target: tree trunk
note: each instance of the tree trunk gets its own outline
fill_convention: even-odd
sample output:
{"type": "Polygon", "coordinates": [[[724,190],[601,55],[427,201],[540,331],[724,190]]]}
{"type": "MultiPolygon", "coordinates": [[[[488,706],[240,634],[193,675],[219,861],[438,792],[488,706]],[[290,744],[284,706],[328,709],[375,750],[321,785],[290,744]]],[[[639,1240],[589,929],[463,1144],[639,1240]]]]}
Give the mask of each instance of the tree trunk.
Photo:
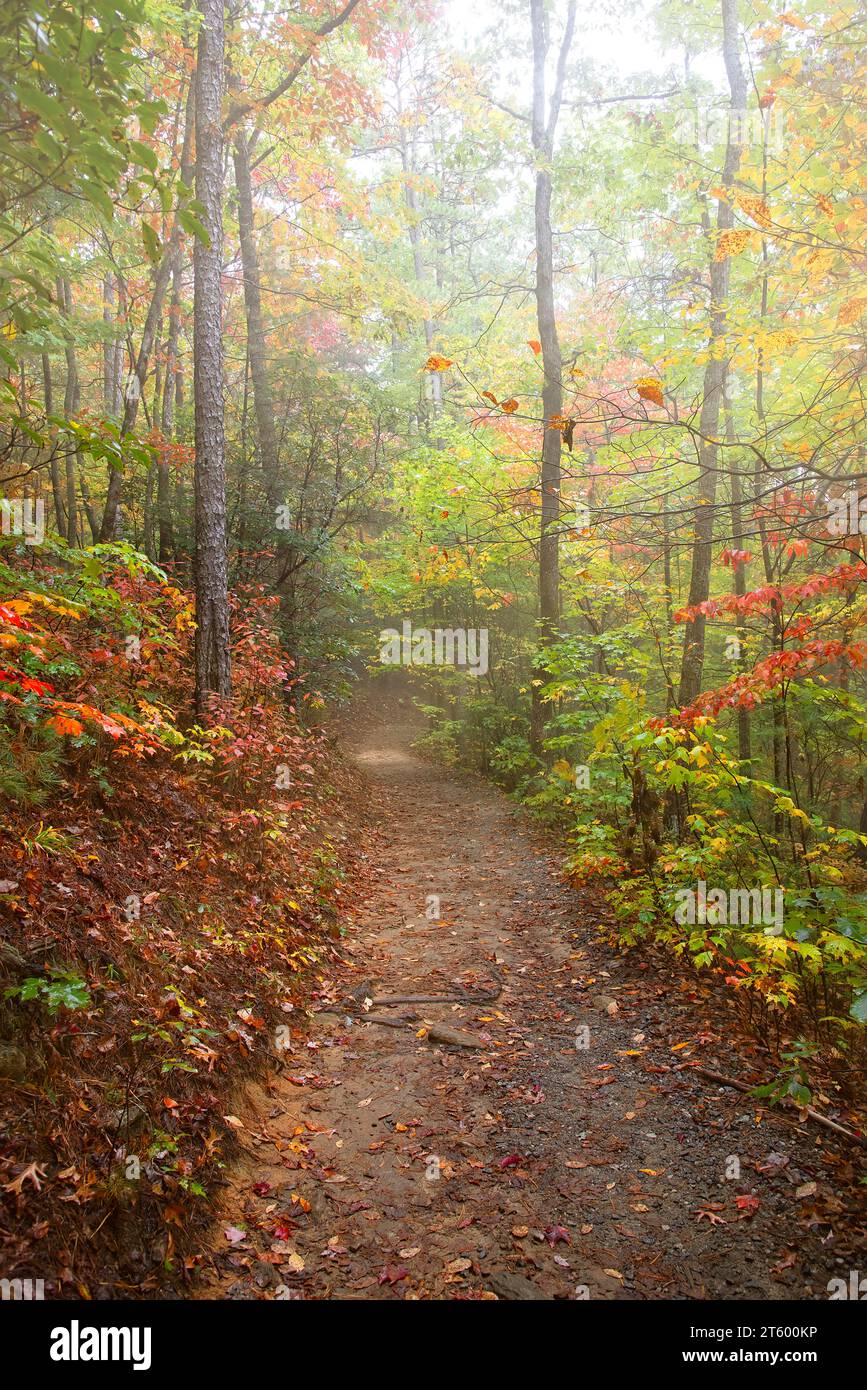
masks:
{"type": "MultiPolygon", "coordinates": [[[[707,364],[705,369],[700,424],[698,497],[695,510],[692,561],[688,606],[692,608],[705,602],[709,596],[717,483],[718,430],[728,363],[726,339],[730,259],[715,260],[717,237],[711,243],[710,286],[710,327],[707,364]]],[[[723,52],[730,90],[730,117],[724,167],[720,183],[726,190],[733,185],[740,162],[747,90],[738,52],[738,23],[737,0],[722,0],[723,52]]],[[[691,705],[700,692],[704,663],[706,619],[702,613],[686,622],[678,699],[680,707],[691,705]]],[[[732,203],[726,198],[718,201],[717,234],[734,226],[732,203]]],[[[706,229],[709,234],[712,226],[707,218],[706,229]]]]}
{"type": "MultiPolygon", "coordinates": [[[[56,527],[59,535],[64,538],[67,532],[66,513],[55,441],[51,446],[50,470],[56,527]]],[[[48,353],[42,353],[41,360],[44,388],[45,413],[47,418],[53,414],[53,387],[50,360],[48,353]]]]}
{"type": "MultiPolygon", "coordinates": [[[[68,449],[65,461],[66,487],[66,513],[67,519],[66,540],[70,547],[77,545],[78,541],[76,521],[77,514],[75,469],[79,454],[78,450],[68,449]]],[[[80,386],[74,347],[71,342],[66,342],[65,353],[67,369],[64,402],[64,416],[68,421],[77,414],[80,403],[80,386]]],[[[58,296],[63,307],[63,313],[66,318],[70,316],[72,308],[72,296],[71,287],[68,280],[60,279],[57,285],[58,296]]]]}
{"type": "Polygon", "coordinates": [[[100,520],[92,501],[87,483],[82,470],[79,474],[79,487],[94,545],[99,542],[100,520]]]}
{"type": "MultiPolygon", "coordinates": [[[[742,553],[745,549],[742,506],[743,492],[740,471],[740,460],[731,448],[736,439],[732,407],[727,397],[724,403],[726,436],[730,456],[733,460],[730,470],[732,534],[733,547],[742,553]]],[[[738,709],[738,757],[743,761],[751,760],[751,722],[749,709],[739,704],[738,709]]],[[[737,668],[740,673],[747,669],[745,649],[747,633],[743,613],[738,613],[736,621],[736,635],[738,643],[737,668]]],[[[745,563],[733,563],[734,590],[736,597],[743,598],[746,593],[745,563]]]]}
{"type": "Polygon", "coordinates": [[[223,396],[222,300],[222,191],[223,159],[222,102],[224,88],[225,46],[223,0],[199,0],[200,18],[195,107],[196,149],[196,192],[209,242],[196,238],[194,256],[195,543],[196,637],[195,641],[196,713],[204,715],[211,693],[226,698],[231,692],[227,580],[227,539],[223,396]]]}
{"type": "Polygon", "coordinates": [[[182,391],[178,358],[178,344],[180,327],[182,258],[180,249],[176,255],[172,276],[172,296],[169,311],[169,326],[166,350],[165,375],[160,420],[160,427],[165,443],[158,460],[158,493],[157,504],[159,531],[159,562],[164,565],[173,558],[175,548],[171,493],[171,482],[167,447],[174,439],[176,406],[182,403],[182,391]]]}
{"type": "MultiPolygon", "coordinates": [[[[144,327],[134,370],[126,384],[121,432],[121,438],[130,433],[134,428],[162,310],[165,293],[179,252],[181,227],[176,217],[168,243],[157,268],[152,297],[144,327]]],[[[111,469],[109,475],[105,508],[100,530],[100,539],[105,542],[114,538],[122,490],[122,472],[118,469],[111,469]]],[[[184,138],[180,172],[181,181],[188,185],[192,166],[190,157],[196,84],[191,82],[187,100],[184,138]]]]}
{"type": "Polygon", "coordinates": [[[276,509],[281,500],[278,470],[278,450],[273,397],[268,371],[266,341],[262,314],[259,258],[255,239],[249,144],[246,132],[240,128],[235,137],[233,151],[238,208],[239,239],[241,251],[249,360],[260,462],[271,527],[276,524],[276,509]]]}
{"type": "MultiPolygon", "coordinates": [[[[553,148],[565,74],[565,65],[571,43],[577,5],[570,4],[559,56],[554,88],[549,107],[546,101],[545,67],[550,44],[548,20],[543,0],[530,0],[534,81],[533,85],[532,142],[536,168],[535,207],[536,293],[538,331],[543,366],[542,413],[541,513],[539,555],[539,645],[543,650],[556,636],[560,614],[559,591],[559,532],[562,434],[559,428],[549,428],[552,418],[561,417],[563,404],[562,359],[555,317],[551,209],[553,148]]],[[[531,743],[535,752],[541,751],[545,725],[545,707],[539,694],[546,675],[542,661],[533,672],[531,731],[531,743]]]]}
{"type": "MultiPolygon", "coordinates": [[[[412,181],[415,171],[410,153],[405,127],[401,121],[399,128],[400,150],[404,178],[403,183],[405,204],[410,215],[408,233],[413,262],[413,270],[416,283],[421,290],[424,283],[424,266],[418,216],[418,206],[412,181]]],[[[442,372],[425,373],[430,380],[431,398],[434,414],[439,414],[442,408],[442,372]]],[[[435,329],[430,316],[426,312],[423,324],[426,345],[429,355],[433,352],[435,329]]]]}
{"type": "MultiPolygon", "coordinates": [[[[114,417],[119,413],[120,397],[120,380],[122,365],[121,345],[119,339],[112,339],[106,336],[103,343],[103,407],[107,416],[114,417]]],[[[103,282],[103,321],[107,328],[115,324],[117,318],[115,284],[112,275],[107,275],[103,282]]]]}
{"type": "MultiPolygon", "coordinates": [[[[181,295],[184,257],[182,249],[177,247],[172,268],[172,285],[161,418],[161,430],[167,445],[175,441],[177,416],[184,403],[183,374],[178,352],[181,318],[181,295]]],[[[176,549],[172,500],[172,491],[169,461],[163,448],[158,461],[157,504],[159,531],[159,561],[163,566],[175,557],[176,549]]],[[[187,96],[184,132],[180,161],[181,178],[188,187],[192,178],[191,141],[195,86],[191,81],[187,96]]]]}

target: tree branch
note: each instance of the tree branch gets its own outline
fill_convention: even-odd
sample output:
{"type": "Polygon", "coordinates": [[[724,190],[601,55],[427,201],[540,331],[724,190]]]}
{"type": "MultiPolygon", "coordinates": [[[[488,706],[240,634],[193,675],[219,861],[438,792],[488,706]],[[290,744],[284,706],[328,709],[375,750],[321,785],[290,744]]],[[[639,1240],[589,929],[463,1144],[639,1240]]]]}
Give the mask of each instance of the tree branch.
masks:
{"type": "Polygon", "coordinates": [[[573,36],[577,5],[577,0],[570,0],[566,24],[558,57],[554,89],[552,94],[546,133],[546,138],[549,148],[553,148],[553,142],[561,105],[567,60],[573,36]]]}
{"type": "Polygon", "coordinates": [[[316,46],[316,41],[324,37],[339,27],[350,17],[360,0],[348,0],[342,10],[311,33],[309,50],[296,61],[285,78],[265,96],[257,100],[246,99],[233,105],[230,109],[225,122],[228,127],[252,109],[264,109],[280,98],[294,83],[312,56],[316,46]]]}

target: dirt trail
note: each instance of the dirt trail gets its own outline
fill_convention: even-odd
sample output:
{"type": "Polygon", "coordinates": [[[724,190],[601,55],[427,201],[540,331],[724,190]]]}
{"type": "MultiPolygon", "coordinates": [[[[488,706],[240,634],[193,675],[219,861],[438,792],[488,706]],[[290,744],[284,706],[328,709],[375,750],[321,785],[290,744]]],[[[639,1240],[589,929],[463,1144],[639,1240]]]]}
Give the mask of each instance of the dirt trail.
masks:
{"type": "Polygon", "coordinates": [[[749,1099],[692,1076],[689,1062],[734,1072],[725,1008],[695,992],[692,976],[614,952],[597,929],[606,907],[596,891],[576,895],[559,880],[556,861],[524,814],[489,784],[432,767],[410,750],[414,728],[389,718],[355,736],[352,751],[371,784],[371,890],[349,939],[355,969],[333,982],[332,998],[316,1000],[308,1038],[264,1087],[251,1087],[240,1110],[243,1158],[230,1176],[206,1296],[238,1298],[826,1298],[827,1279],[848,1271],[852,1257],[834,1226],[844,1223],[844,1203],[830,1190],[830,1178],[848,1178],[851,1158],[826,1135],[759,1112],[749,1099]],[[341,1003],[368,980],[376,995],[482,989],[495,966],[503,974],[503,992],[493,1004],[418,1004],[414,1026],[400,1030],[353,1019],[341,1003]],[[484,1046],[473,1050],[433,1044],[418,1032],[437,1021],[477,1035],[484,1046]],[[590,1046],[576,1046],[586,1025],[590,1046]]]}

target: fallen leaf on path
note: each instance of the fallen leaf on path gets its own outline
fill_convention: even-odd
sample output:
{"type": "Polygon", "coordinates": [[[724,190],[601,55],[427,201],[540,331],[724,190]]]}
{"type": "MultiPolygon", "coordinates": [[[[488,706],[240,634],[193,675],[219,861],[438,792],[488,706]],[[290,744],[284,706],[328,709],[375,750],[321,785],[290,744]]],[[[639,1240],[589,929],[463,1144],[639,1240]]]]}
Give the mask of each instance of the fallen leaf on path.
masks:
{"type": "Polygon", "coordinates": [[[571,1239],[567,1230],[561,1226],[550,1226],[545,1229],[544,1237],[548,1244],[553,1248],[559,1243],[571,1244],[571,1239]]]}
{"type": "Polygon", "coordinates": [[[38,1165],[34,1162],[28,1166],[14,1179],[4,1186],[3,1191],[12,1192],[23,1196],[23,1183],[28,1180],[37,1191],[41,1191],[42,1185],[40,1178],[45,1178],[45,1169],[43,1165],[38,1165]]]}
{"type": "Polygon", "coordinates": [[[770,1153],[756,1165],[757,1172],[772,1172],[777,1171],[788,1165],[790,1160],[789,1157],[775,1151],[770,1153]]]}
{"type": "Polygon", "coordinates": [[[713,1226],[727,1224],[724,1218],[716,1213],[724,1208],[717,1206],[716,1207],[702,1208],[698,1209],[696,1216],[697,1222],[707,1218],[713,1226]]]}

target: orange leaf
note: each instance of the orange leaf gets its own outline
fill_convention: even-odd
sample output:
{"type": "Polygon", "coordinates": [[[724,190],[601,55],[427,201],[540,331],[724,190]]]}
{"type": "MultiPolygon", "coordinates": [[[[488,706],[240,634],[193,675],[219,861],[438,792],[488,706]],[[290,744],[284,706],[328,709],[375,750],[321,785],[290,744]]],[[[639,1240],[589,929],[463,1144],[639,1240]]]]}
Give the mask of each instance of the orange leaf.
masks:
{"type": "Polygon", "coordinates": [[[662,384],[657,379],[648,377],[637,380],[635,384],[635,388],[640,398],[644,400],[648,400],[660,406],[664,406],[664,401],[662,389],[662,384]]]}
{"type": "Polygon", "coordinates": [[[771,226],[772,220],[769,208],[765,200],[761,197],[749,195],[739,195],[736,200],[740,208],[755,222],[765,230],[771,226]]]}
{"type": "Polygon", "coordinates": [[[83,732],[83,726],[78,720],[61,715],[55,715],[47,721],[48,726],[54,729],[59,735],[78,736],[83,732]]]}
{"type": "Polygon", "coordinates": [[[532,350],[535,355],[538,355],[542,350],[540,341],[534,340],[528,340],[528,344],[532,350]]]}
{"type": "Polygon", "coordinates": [[[508,414],[514,413],[518,408],[519,404],[517,400],[513,398],[511,398],[501,403],[501,409],[508,414]]]}
{"type": "Polygon", "coordinates": [[[749,243],[752,235],[749,230],[723,230],[718,237],[714,258],[716,262],[721,262],[733,255],[738,254],[744,250],[749,243]]]}
{"type": "Polygon", "coordinates": [[[855,322],[867,311],[867,299],[863,298],[853,298],[845,302],[841,307],[838,313],[838,324],[845,325],[855,322]]]}
{"type": "Polygon", "coordinates": [[[439,355],[433,354],[428,359],[425,365],[425,370],[432,372],[441,372],[446,370],[453,364],[452,360],[439,355]]]}
{"type": "Polygon", "coordinates": [[[481,392],[481,395],[488,400],[495,406],[498,404],[497,400],[495,396],[492,392],[486,390],[481,392]]]}

